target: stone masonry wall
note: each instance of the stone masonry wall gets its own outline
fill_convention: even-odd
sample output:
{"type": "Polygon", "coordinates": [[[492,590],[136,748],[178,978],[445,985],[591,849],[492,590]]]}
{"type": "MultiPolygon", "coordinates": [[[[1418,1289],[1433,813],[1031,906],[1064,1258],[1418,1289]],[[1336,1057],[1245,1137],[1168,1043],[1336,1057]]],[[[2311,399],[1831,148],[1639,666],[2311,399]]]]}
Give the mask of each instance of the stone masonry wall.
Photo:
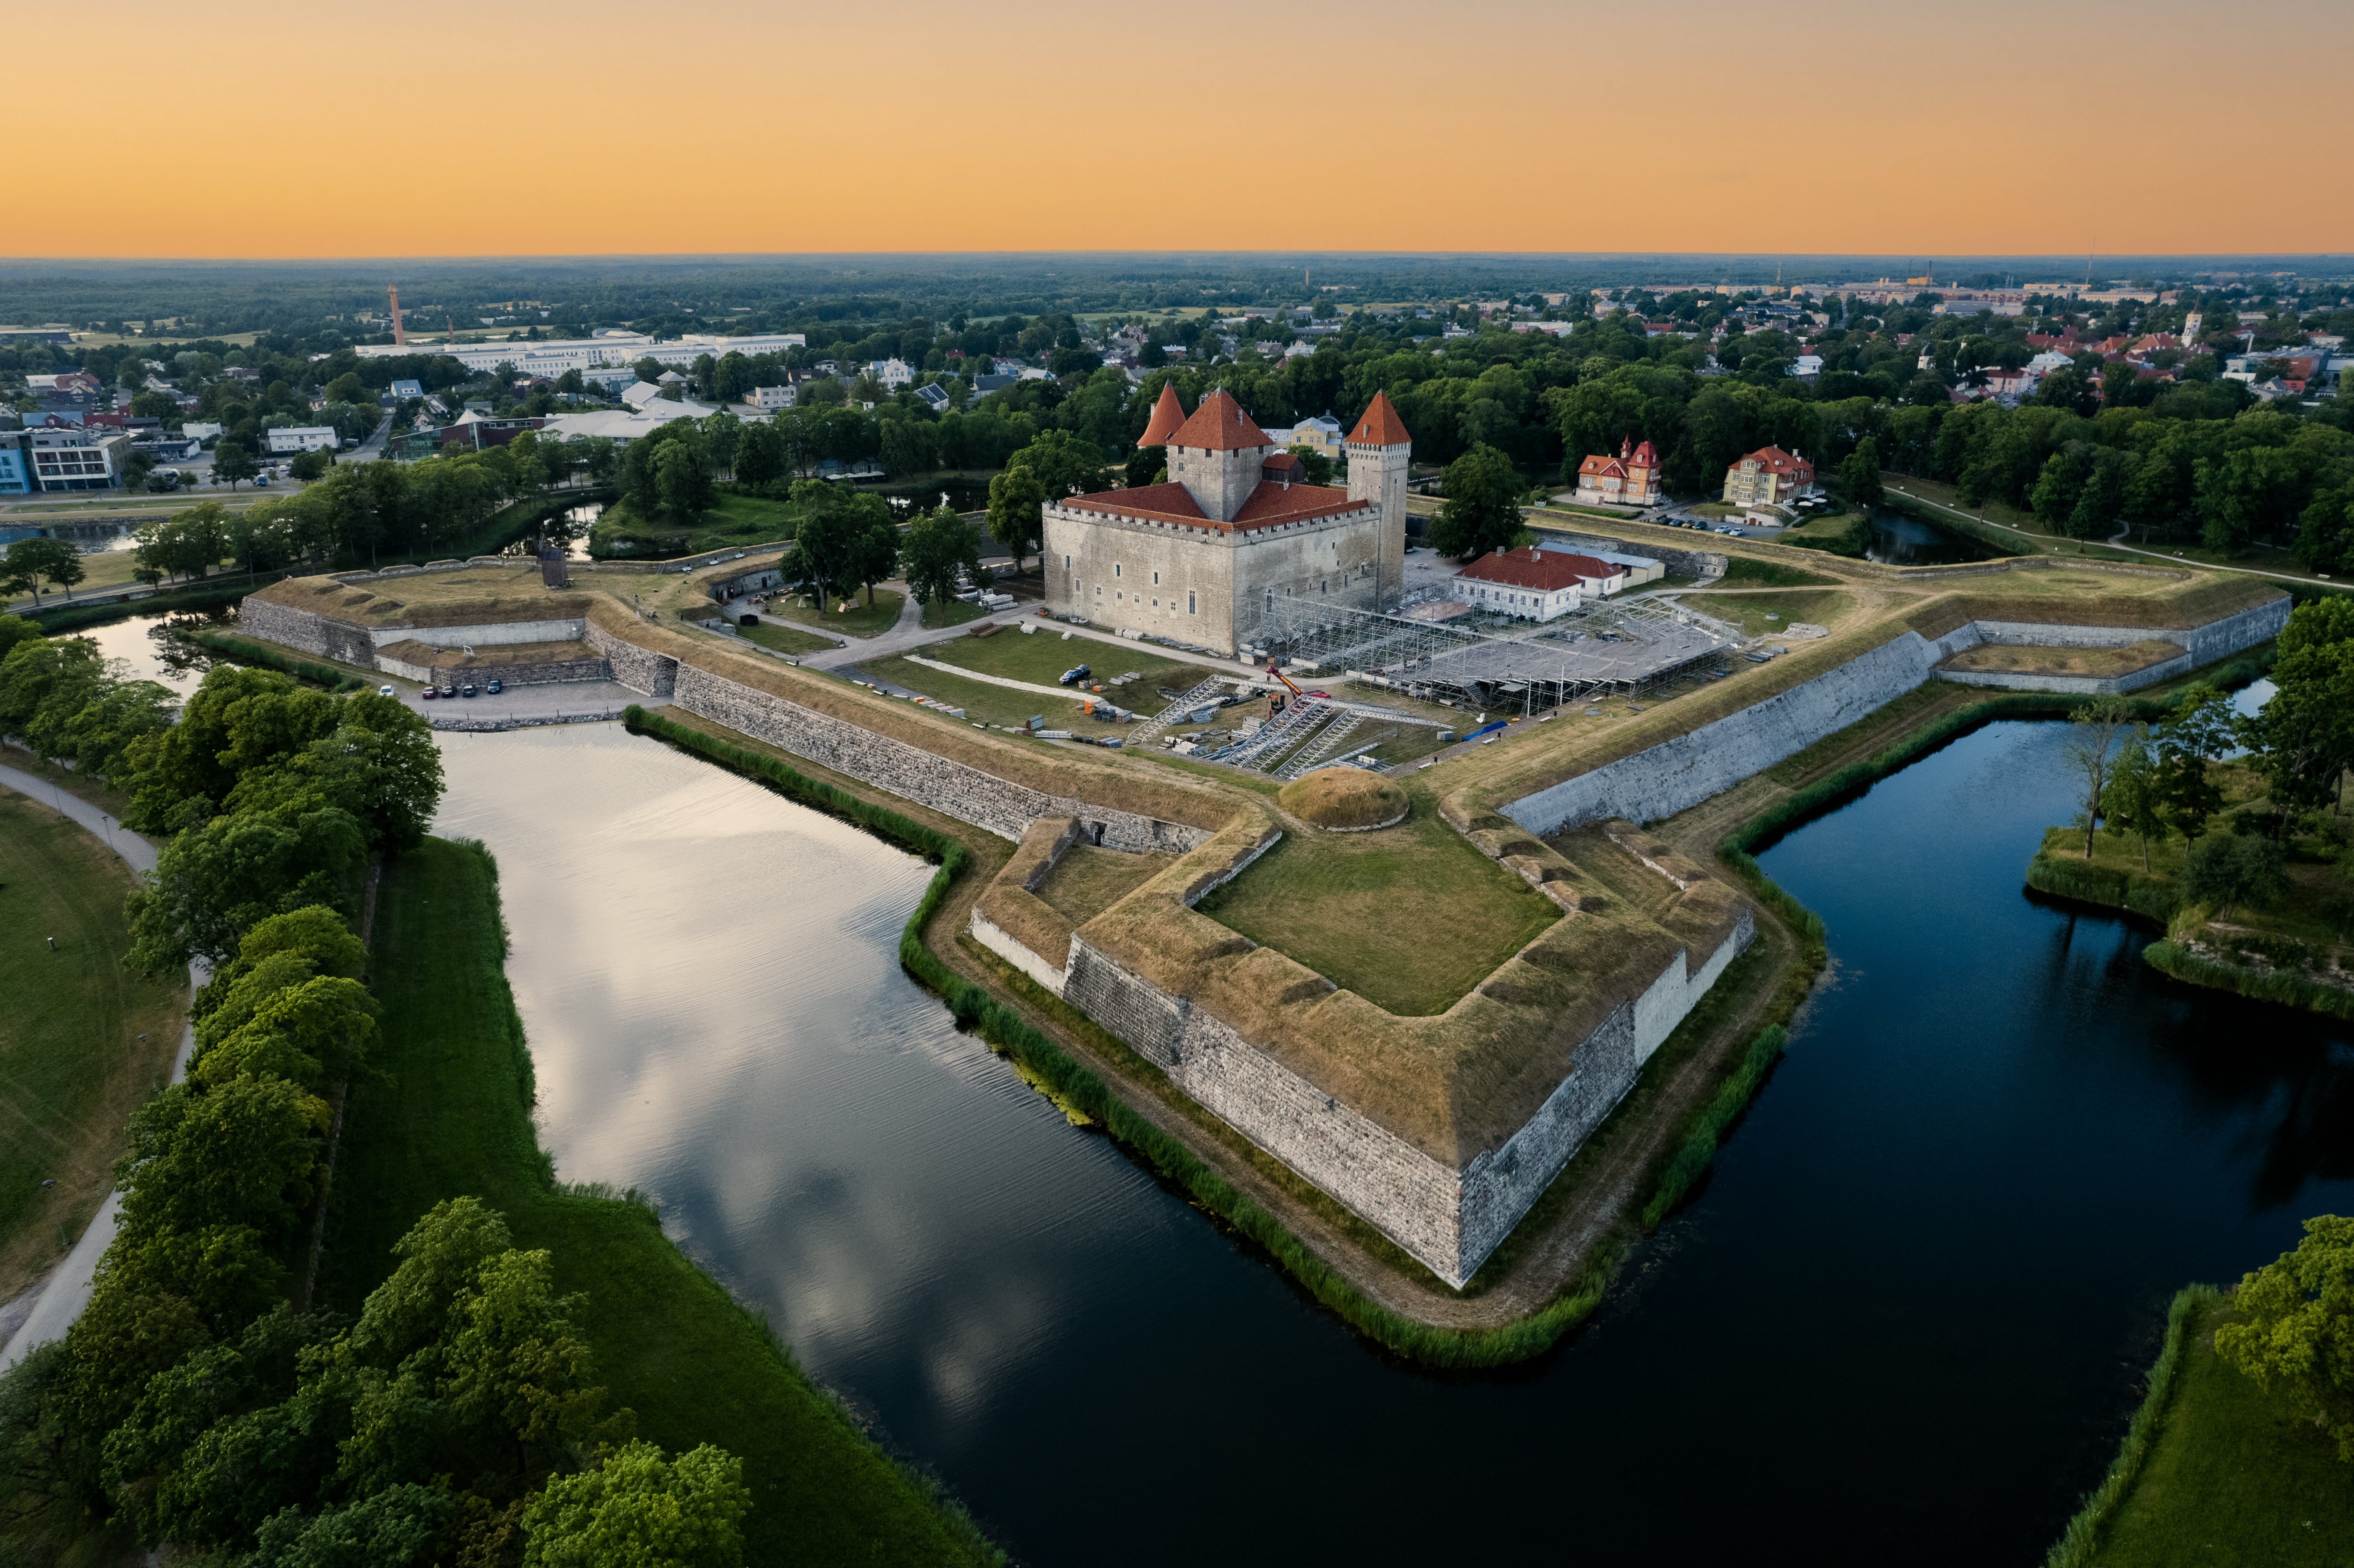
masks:
{"type": "Polygon", "coordinates": [[[987,917],[976,905],[970,915],[968,928],[976,940],[1056,996],[1064,996],[1069,971],[1054,968],[1046,960],[987,917]]]}
{"type": "Polygon", "coordinates": [[[1547,517],[1530,517],[1531,528],[1544,536],[1544,542],[1566,544],[1589,552],[1598,550],[1659,560],[1670,573],[1698,579],[1721,576],[1726,568],[1727,557],[1723,553],[1688,550],[1645,543],[1638,545],[1620,539],[1568,532],[1547,517]]]}
{"type": "Polygon", "coordinates": [[[331,620],[316,612],[286,606],[249,596],[239,603],[239,629],[241,633],[362,668],[375,668],[374,644],[367,629],[331,620]]]}
{"type": "MultiPolygon", "coordinates": [[[[1118,850],[1187,853],[1209,839],[1207,832],[1031,789],[908,744],[666,658],[674,672],[674,699],[679,706],[814,762],[1017,842],[1032,823],[1044,817],[1077,817],[1093,843],[1118,850]]],[[[617,681],[643,690],[623,669],[621,640],[609,637],[617,681]]]]}
{"type": "Polygon", "coordinates": [[[419,682],[443,683],[452,680],[482,682],[495,678],[507,686],[608,681],[611,677],[607,661],[566,661],[534,663],[504,663],[482,665],[467,669],[433,669],[379,653],[374,662],[380,671],[419,682]]]}
{"type": "Polygon", "coordinates": [[[1744,779],[1866,715],[1922,683],[1940,654],[1935,644],[1909,631],[1811,680],[1692,731],[1500,807],[1500,812],[1538,836],[1615,818],[1643,823],[1667,818],[1744,779]]]}
{"type": "Polygon", "coordinates": [[[674,693],[679,666],[676,660],[642,648],[616,636],[591,621],[587,624],[581,639],[605,655],[614,682],[642,694],[669,696],[674,693]]]}

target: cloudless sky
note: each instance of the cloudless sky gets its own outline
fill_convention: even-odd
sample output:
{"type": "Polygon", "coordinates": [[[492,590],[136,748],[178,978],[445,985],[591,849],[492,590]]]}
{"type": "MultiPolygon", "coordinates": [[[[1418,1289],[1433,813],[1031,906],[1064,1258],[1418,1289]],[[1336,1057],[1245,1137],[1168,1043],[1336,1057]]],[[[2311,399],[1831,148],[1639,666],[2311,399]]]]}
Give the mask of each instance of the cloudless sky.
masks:
{"type": "Polygon", "coordinates": [[[2345,0],[1970,0],[1937,5],[1831,0],[594,0],[363,5],[302,0],[110,0],[104,6],[0,5],[46,70],[38,156],[20,164],[0,218],[0,255],[238,257],[1020,249],[1744,250],[1963,255],[2354,250],[2354,4],[2345,0]]]}

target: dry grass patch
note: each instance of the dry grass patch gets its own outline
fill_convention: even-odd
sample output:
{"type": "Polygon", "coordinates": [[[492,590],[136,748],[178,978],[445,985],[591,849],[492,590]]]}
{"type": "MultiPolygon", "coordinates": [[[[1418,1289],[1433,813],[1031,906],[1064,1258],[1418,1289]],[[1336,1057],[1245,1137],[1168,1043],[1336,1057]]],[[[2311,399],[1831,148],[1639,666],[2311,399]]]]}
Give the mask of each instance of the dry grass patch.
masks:
{"type": "Polygon", "coordinates": [[[1558,918],[1561,911],[1445,825],[1424,795],[1405,823],[1376,834],[1290,833],[1256,863],[1196,906],[1200,912],[1398,1016],[1429,1016],[1443,1012],[1558,918]]]}
{"type": "Polygon", "coordinates": [[[2038,645],[1983,643],[1949,657],[1938,667],[1950,670],[2002,673],[2070,675],[2108,678],[2136,672],[2182,655],[2184,651],[2178,643],[2152,638],[2122,647],[2080,648],[2038,645]]]}
{"type": "Polygon", "coordinates": [[[1083,926],[1176,862],[1177,856],[1166,853],[1131,853],[1080,843],[1070,846],[1035,888],[1035,895],[1070,922],[1074,928],[1083,926]]]}
{"type": "Polygon", "coordinates": [[[1278,794],[1278,804],[1296,817],[1319,828],[1347,832],[1389,827],[1405,819],[1409,800],[1404,788],[1374,773],[1350,766],[1317,769],[1285,786],[1278,794]]]}

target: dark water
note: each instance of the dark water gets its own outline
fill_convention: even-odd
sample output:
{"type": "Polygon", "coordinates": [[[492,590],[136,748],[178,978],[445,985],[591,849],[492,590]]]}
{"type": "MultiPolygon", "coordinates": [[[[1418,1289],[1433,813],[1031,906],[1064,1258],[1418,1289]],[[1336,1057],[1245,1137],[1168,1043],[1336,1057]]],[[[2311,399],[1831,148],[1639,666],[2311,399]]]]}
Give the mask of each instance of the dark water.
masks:
{"type": "Polygon", "coordinates": [[[1947,531],[1927,522],[1890,512],[1875,512],[1871,518],[1871,538],[1866,549],[1867,559],[1902,566],[1922,566],[1993,559],[2002,553],[1966,535],[1947,531]]]}
{"type": "Polygon", "coordinates": [[[2031,900],[2019,875],[2043,824],[2066,816],[2065,726],[2003,725],[1970,736],[1791,837],[1762,858],[1829,925],[1837,969],[1698,1197],[1638,1252],[1589,1328],[1534,1364],[1491,1375],[1435,1376],[1397,1364],[1361,1342],[1098,1136],[1073,1129],[896,969],[892,948],[927,869],[875,841],[611,726],[442,738],[451,787],[440,831],[482,836],[499,855],[514,951],[509,966],[537,1062],[545,1136],[565,1177],[637,1184],[657,1194],[672,1233],[777,1323],[802,1361],[946,1480],[1025,1563],[1447,1562],[1497,1554],[1613,1563],[2031,1563],[2108,1461],[2177,1286],[2232,1277],[2292,1245],[2307,1213],[2354,1211],[2354,1049],[2342,1027],[2167,983],[2138,962],[2142,932],[2031,900]]]}

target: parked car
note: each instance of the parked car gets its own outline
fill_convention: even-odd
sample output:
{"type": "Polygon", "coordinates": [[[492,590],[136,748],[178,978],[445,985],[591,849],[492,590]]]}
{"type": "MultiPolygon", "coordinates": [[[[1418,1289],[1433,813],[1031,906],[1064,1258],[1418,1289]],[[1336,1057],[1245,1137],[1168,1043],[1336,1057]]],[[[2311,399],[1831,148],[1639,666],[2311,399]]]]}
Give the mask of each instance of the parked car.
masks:
{"type": "Polygon", "coordinates": [[[1083,662],[1065,672],[1059,678],[1059,683],[1066,686],[1070,686],[1087,678],[1092,673],[1091,665],[1083,662]]]}
{"type": "Polygon", "coordinates": [[[455,698],[458,694],[458,690],[455,683],[442,684],[441,694],[444,698],[455,698]]]}
{"type": "Polygon", "coordinates": [[[485,692],[489,694],[499,694],[503,690],[503,683],[499,679],[493,678],[488,682],[485,692]]]}
{"type": "Polygon", "coordinates": [[[396,690],[393,685],[387,683],[379,686],[376,694],[382,696],[390,697],[397,695],[396,690]]]}
{"type": "Polygon", "coordinates": [[[471,683],[467,683],[461,689],[461,694],[465,698],[471,699],[476,695],[475,686],[471,683]]]}
{"type": "Polygon", "coordinates": [[[429,684],[422,689],[422,700],[434,700],[440,695],[439,691],[435,686],[429,684]]]}

